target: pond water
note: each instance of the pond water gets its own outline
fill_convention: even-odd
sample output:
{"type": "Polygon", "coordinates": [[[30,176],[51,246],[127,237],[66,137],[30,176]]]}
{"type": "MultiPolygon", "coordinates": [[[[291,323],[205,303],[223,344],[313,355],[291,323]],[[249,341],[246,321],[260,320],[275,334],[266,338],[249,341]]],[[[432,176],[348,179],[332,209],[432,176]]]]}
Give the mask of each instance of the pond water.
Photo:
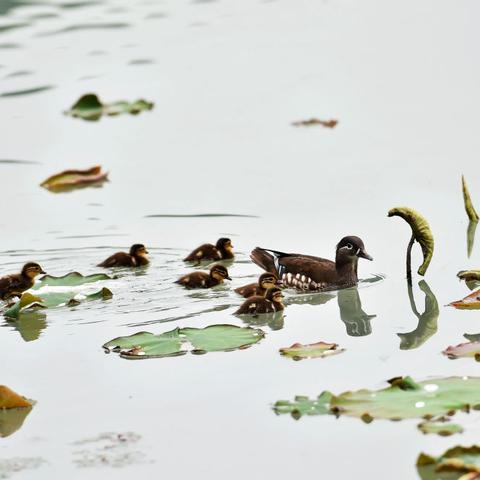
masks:
{"type": "MultiPolygon", "coordinates": [[[[480,414],[457,415],[467,429],[464,434],[446,438],[420,434],[416,421],[390,422],[379,420],[367,425],[355,418],[275,416],[271,407],[275,400],[362,388],[382,388],[390,377],[408,374],[419,380],[435,376],[478,375],[478,364],[471,360],[450,361],[440,353],[447,345],[461,343],[464,333],[480,333],[479,313],[443,307],[469,292],[456,278],[458,270],[480,266],[480,243],[467,258],[466,221],[459,177],[465,173],[475,202],[480,205],[478,112],[480,106],[479,3],[472,0],[407,2],[335,0],[326,1],[84,0],[0,0],[0,106],[4,125],[0,153],[0,192],[2,199],[0,256],[1,274],[17,271],[26,260],[36,260],[53,276],[75,270],[87,274],[98,272],[97,263],[116,250],[141,241],[151,251],[151,266],[139,272],[119,271],[119,278],[105,283],[114,293],[113,300],[52,309],[11,322],[1,319],[0,381],[37,402],[19,430],[0,440],[1,478],[98,478],[161,474],[170,477],[284,479],[316,473],[339,478],[416,479],[415,460],[421,451],[437,455],[453,445],[476,443],[480,433],[480,414]],[[158,333],[182,326],[201,327],[217,323],[245,324],[232,314],[241,301],[231,289],[253,280],[261,272],[248,258],[255,245],[333,258],[335,245],[346,233],[361,236],[374,262],[360,262],[360,278],[380,280],[361,283],[358,289],[307,298],[288,292],[285,318],[261,326],[267,337],[249,349],[133,362],[103,352],[101,345],[112,338],[145,330],[158,333]],[[439,318],[420,317],[412,310],[405,278],[405,251],[411,231],[402,219],[386,217],[391,206],[410,205],[428,217],[436,240],[436,253],[421,289],[415,274],[412,292],[420,314],[424,312],[425,290],[429,290],[439,304],[439,318]],[[234,282],[215,291],[187,292],[171,282],[189,269],[180,259],[196,245],[229,235],[239,255],[229,270],[234,282]],[[94,92],[106,101],[145,99],[156,102],[153,111],[87,122],[62,115],[82,94],[94,92]],[[97,165],[111,171],[109,184],[56,195],[39,187],[41,181],[59,170],[97,165]],[[333,358],[295,362],[278,354],[279,347],[321,341],[336,342],[347,351],[333,358]],[[291,122],[313,117],[340,120],[337,128],[294,128],[291,122]]],[[[418,245],[412,262],[421,264],[418,245]]]]}

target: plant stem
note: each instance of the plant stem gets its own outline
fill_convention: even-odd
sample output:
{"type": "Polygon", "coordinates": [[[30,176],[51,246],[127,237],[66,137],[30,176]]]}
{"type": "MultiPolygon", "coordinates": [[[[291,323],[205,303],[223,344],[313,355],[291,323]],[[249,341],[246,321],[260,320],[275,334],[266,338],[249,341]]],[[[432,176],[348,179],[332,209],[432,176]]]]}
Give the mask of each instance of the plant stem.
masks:
{"type": "Polygon", "coordinates": [[[408,245],[407,250],[406,262],[407,276],[407,282],[409,286],[412,286],[412,282],[411,261],[411,253],[413,245],[415,241],[415,238],[413,234],[408,245]]]}

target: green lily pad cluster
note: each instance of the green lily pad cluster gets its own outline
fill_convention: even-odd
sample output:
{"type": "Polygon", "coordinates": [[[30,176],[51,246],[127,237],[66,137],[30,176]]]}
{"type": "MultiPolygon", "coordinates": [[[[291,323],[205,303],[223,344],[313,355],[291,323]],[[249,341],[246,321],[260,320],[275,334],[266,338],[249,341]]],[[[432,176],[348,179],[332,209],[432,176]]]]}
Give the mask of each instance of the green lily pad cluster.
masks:
{"type": "Polygon", "coordinates": [[[104,344],[103,348],[108,352],[113,351],[119,353],[122,358],[131,359],[139,359],[158,358],[182,355],[189,351],[195,354],[220,351],[228,351],[247,348],[265,338],[262,330],[249,327],[240,327],[232,325],[213,325],[203,328],[179,328],[157,335],[147,332],[139,332],[132,335],[116,338],[104,344]]]}

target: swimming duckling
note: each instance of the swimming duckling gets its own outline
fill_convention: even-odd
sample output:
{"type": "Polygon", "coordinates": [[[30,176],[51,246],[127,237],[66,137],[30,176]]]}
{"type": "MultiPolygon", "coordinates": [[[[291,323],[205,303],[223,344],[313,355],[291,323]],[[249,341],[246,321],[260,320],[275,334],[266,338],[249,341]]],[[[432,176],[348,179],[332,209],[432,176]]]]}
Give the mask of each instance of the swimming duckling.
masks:
{"type": "Polygon", "coordinates": [[[259,278],[258,283],[252,283],[236,289],[234,291],[239,294],[245,298],[248,298],[254,295],[264,296],[267,289],[277,286],[278,277],[273,273],[267,273],[262,274],[259,278]]]}
{"type": "Polygon", "coordinates": [[[272,313],[284,310],[284,306],[282,300],[284,296],[283,295],[281,289],[277,287],[274,287],[267,290],[264,296],[257,295],[247,298],[241,306],[235,313],[237,315],[242,315],[244,314],[255,315],[268,313],[272,313]]]}
{"type": "Polygon", "coordinates": [[[335,262],[314,256],[299,254],[292,254],[256,247],[250,255],[253,262],[268,272],[275,273],[283,286],[306,291],[321,291],[352,287],[358,284],[357,267],[359,258],[364,258],[368,260],[373,260],[371,256],[366,252],[363,241],[355,236],[348,236],[341,239],[336,248],[336,257],[335,262]]]}
{"type": "Polygon", "coordinates": [[[46,273],[38,263],[30,262],[23,266],[21,273],[17,274],[11,274],[0,278],[0,300],[6,300],[11,297],[16,296],[20,297],[23,292],[33,287],[36,277],[40,274],[44,274],[46,273]]]}
{"type": "Polygon", "coordinates": [[[183,276],[175,282],[186,287],[191,289],[200,288],[209,288],[214,287],[223,283],[225,279],[232,280],[229,276],[228,271],[223,265],[213,265],[209,272],[199,271],[193,272],[183,276]]]}
{"type": "Polygon", "coordinates": [[[184,261],[195,261],[199,263],[202,261],[210,260],[215,261],[229,259],[234,259],[233,246],[229,238],[220,238],[216,243],[216,245],[210,244],[204,244],[200,246],[191,252],[188,256],[184,258],[184,261]]]}
{"type": "Polygon", "coordinates": [[[149,261],[147,257],[148,252],[143,244],[136,244],[132,245],[128,254],[124,252],[119,252],[114,254],[96,266],[105,267],[134,267],[147,265],[149,261]]]}

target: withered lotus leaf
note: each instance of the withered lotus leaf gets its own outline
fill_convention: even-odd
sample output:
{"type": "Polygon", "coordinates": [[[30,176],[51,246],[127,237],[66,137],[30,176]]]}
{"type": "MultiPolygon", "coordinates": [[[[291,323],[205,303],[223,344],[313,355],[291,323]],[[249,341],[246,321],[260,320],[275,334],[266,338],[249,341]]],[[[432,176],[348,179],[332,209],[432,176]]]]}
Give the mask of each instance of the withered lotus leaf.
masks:
{"type": "Polygon", "coordinates": [[[472,341],[459,344],[455,346],[450,346],[445,350],[442,353],[451,359],[464,358],[473,358],[478,361],[480,361],[480,341],[472,341]]]}
{"type": "Polygon", "coordinates": [[[448,305],[454,307],[457,309],[469,309],[473,310],[476,309],[480,309],[480,290],[477,290],[464,298],[460,300],[452,302],[448,305]]]}
{"type": "Polygon", "coordinates": [[[133,102],[119,101],[107,104],[108,103],[102,103],[96,94],[86,94],[81,97],[65,114],[76,118],[80,118],[87,121],[98,121],[103,115],[113,116],[125,113],[136,115],[143,111],[147,111],[153,109],[154,103],[141,99],[133,102]]]}
{"type": "Polygon", "coordinates": [[[32,402],[20,395],[15,392],[8,387],[4,385],[0,385],[0,409],[25,408],[32,407],[32,402]]]}
{"type": "Polygon", "coordinates": [[[418,270],[418,274],[424,276],[432,259],[434,250],[434,238],[427,220],[419,213],[413,209],[408,207],[399,207],[393,208],[388,212],[388,217],[398,216],[404,219],[410,226],[412,230],[412,238],[420,244],[423,255],[423,262],[418,270]]]}
{"type": "Polygon", "coordinates": [[[107,181],[108,173],[106,172],[102,172],[102,166],[95,166],[87,169],[79,170],[73,169],[67,170],[51,176],[41,183],[41,186],[51,191],[55,192],[69,190],[76,188],[81,188],[86,186],[97,185],[107,181]]]}
{"type": "Polygon", "coordinates": [[[427,419],[461,410],[467,411],[471,408],[480,408],[480,377],[453,377],[433,379],[416,383],[411,377],[400,377],[389,380],[390,387],[379,390],[362,390],[345,392],[339,395],[335,395],[330,392],[323,392],[317,399],[310,399],[306,397],[295,397],[294,401],[279,401],[274,404],[274,411],[278,414],[290,413],[296,419],[304,415],[332,414],[337,416],[345,415],[359,418],[368,423],[375,419],[399,420],[413,418],[423,418],[427,419]]]}
{"type": "Polygon", "coordinates": [[[291,358],[294,360],[299,360],[311,358],[322,358],[340,353],[346,350],[339,348],[337,343],[328,343],[321,341],[313,344],[305,344],[295,343],[289,347],[280,348],[281,355],[291,358]]]}
{"type": "Polygon", "coordinates": [[[318,119],[319,118],[310,118],[310,119],[298,121],[293,122],[292,125],[298,127],[299,127],[322,126],[326,128],[330,128],[330,129],[334,128],[338,124],[338,120],[332,119],[331,119],[327,121],[318,119]]]}

